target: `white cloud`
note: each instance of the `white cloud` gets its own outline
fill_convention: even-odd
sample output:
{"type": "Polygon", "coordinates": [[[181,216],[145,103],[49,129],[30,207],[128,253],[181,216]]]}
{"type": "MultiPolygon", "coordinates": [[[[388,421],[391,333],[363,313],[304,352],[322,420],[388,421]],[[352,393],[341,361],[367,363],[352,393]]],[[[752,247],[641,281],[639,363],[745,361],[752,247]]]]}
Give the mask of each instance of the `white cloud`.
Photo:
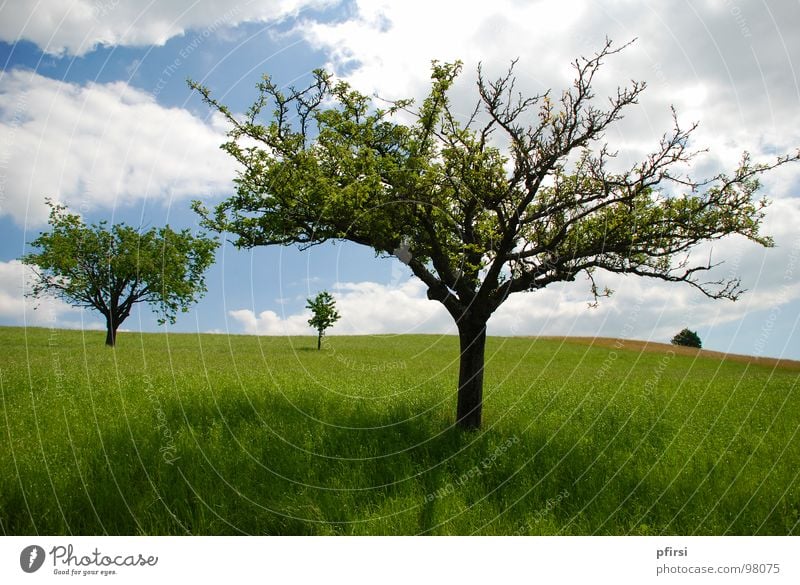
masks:
{"type": "Polygon", "coordinates": [[[5,318],[16,318],[24,314],[26,304],[23,296],[26,274],[25,275],[26,268],[23,264],[15,259],[9,262],[0,262],[0,317],[5,318]]]}
{"type": "Polygon", "coordinates": [[[452,319],[440,303],[431,301],[427,298],[425,286],[415,278],[395,284],[385,285],[370,282],[348,283],[337,283],[333,290],[342,319],[337,325],[338,329],[331,329],[335,334],[406,333],[410,334],[454,331],[452,319]]]}
{"type": "Polygon", "coordinates": [[[0,213],[11,215],[19,225],[36,226],[46,221],[45,197],[52,197],[68,204],[76,211],[101,206],[110,207],[145,198],[166,199],[195,197],[230,191],[235,163],[218,147],[224,140],[224,126],[218,117],[207,123],[183,109],[160,107],[152,95],[119,82],[105,84],[91,83],[83,86],[47,78],[31,71],[11,70],[0,78],[0,213]]]}
{"type": "MultiPolygon", "coordinates": [[[[468,72],[480,61],[505,68],[513,57],[526,55],[532,39],[536,38],[541,45],[562,46],[571,42],[570,30],[585,12],[586,3],[576,0],[543,0],[539,2],[519,2],[504,0],[488,3],[425,2],[418,0],[404,2],[356,0],[356,17],[343,22],[327,23],[304,21],[297,28],[313,46],[326,50],[330,56],[330,67],[347,76],[351,82],[363,91],[376,91],[385,97],[393,98],[417,95],[428,84],[431,60],[452,62],[459,59],[465,62],[468,72]]],[[[555,50],[536,54],[536,64],[546,70],[555,64],[551,57],[555,50]]],[[[524,63],[526,70],[530,70],[530,63],[524,63]]],[[[561,68],[568,61],[557,64],[561,68]]]]}
{"type": "MultiPolygon", "coordinates": [[[[426,299],[424,285],[415,278],[399,283],[386,285],[374,282],[336,283],[331,289],[341,319],[328,331],[332,334],[343,335],[353,335],[389,333],[433,333],[454,331],[452,320],[440,304],[426,299]]],[[[264,310],[257,315],[250,309],[239,309],[228,313],[242,327],[245,333],[263,335],[306,335],[314,333],[307,322],[311,315],[310,311],[304,310],[300,313],[281,316],[270,310],[264,310]]]]}
{"type": "Polygon", "coordinates": [[[0,262],[0,321],[10,324],[47,327],[72,328],[90,328],[95,329],[101,327],[95,316],[85,313],[81,309],[72,307],[60,300],[49,297],[38,299],[25,298],[24,293],[32,276],[30,267],[26,266],[16,259],[8,262],[0,262]]]}
{"type": "Polygon", "coordinates": [[[299,335],[308,334],[310,330],[307,321],[311,314],[304,313],[282,317],[270,310],[261,311],[257,316],[251,309],[229,310],[229,316],[235,321],[239,323],[245,333],[255,335],[299,335]]]}
{"type": "Polygon", "coordinates": [[[526,2],[503,0],[487,3],[354,0],[354,17],[344,22],[325,23],[304,21],[296,28],[311,44],[331,55],[329,67],[366,93],[376,92],[384,98],[423,97],[429,86],[430,60],[464,60],[464,73],[451,94],[456,112],[469,113],[477,97],[474,85],[476,65],[481,62],[488,78],[504,73],[512,59],[517,58],[517,89],[528,96],[552,87],[556,97],[572,80],[571,62],[580,55],[591,55],[601,47],[606,35],[620,44],[637,37],[636,43],[618,56],[609,57],[594,84],[600,101],[630,79],[645,80],[649,85],[638,105],[628,109],[625,119],[608,130],[607,137],[613,149],[620,149],[622,158],[642,155],[656,147],[659,136],[671,129],[669,105],[674,104],[683,123],[702,122],[693,146],[711,148],[713,156],[707,158],[703,171],[733,167],[745,148],[755,154],[785,152],[800,144],[800,92],[796,75],[800,38],[795,32],[800,23],[800,6],[790,3],[768,7],[716,2],[696,3],[678,10],[669,4],[607,0],[592,3],[573,0],[545,0],[526,2]]]}
{"type": "Polygon", "coordinates": [[[323,6],[332,2],[325,0],[276,0],[233,2],[225,0],[205,0],[189,3],[179,0],[163,0],[148,2],[137,2],[133,0],[40,0],[33,2],[26,0],[8,0],[0,6],[0,39],[10,43],[22,40],[32,41],[47,53],[83,55],[99,45],[114,46],[118,45],[133,46],[162,45],[172,37],[184,35],[189,29],[222,32],[245,22],[273,22],[297,13],[304,8],[323,6]]]}

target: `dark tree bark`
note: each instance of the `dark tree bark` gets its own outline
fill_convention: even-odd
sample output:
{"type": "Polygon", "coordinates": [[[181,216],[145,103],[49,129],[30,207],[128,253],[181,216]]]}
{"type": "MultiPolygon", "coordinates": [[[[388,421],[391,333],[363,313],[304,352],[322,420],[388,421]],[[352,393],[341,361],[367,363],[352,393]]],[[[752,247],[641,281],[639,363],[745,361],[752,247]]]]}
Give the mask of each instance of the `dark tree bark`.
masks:
{"type": "Polygon", "coordinates": [[[121,306],[114,308],[112,304],[112,310],[106,314],[106,326],[107,332],[105,345],[109,347],[115,347],[116,343],[117,333],[119,327],[130,315],[130,311],[129,307],[132,302],[132,298],[128,298],[121,306]]]}
{"type": "Polygon", "coordinates": [[[457,406],[457,425],[466,430],[474,430],[480,428],[482,416],[482,402],[486,331],[486,321],[463,321],[458,324],[460,347],[460,361],[457,406]]]}
{"type": "Polygon", "coordinates": [[[318,342],[317,349],[320,350],[321,348],[322,330],[318,331],[318,342]]]}
{"type": "Polygon", "coordinates": [[[117,331],[120,322],[114,320],[113,318],[107,317],[106,322],[107,332],[105,344],[109,347],[115,347],[117,331]]]}

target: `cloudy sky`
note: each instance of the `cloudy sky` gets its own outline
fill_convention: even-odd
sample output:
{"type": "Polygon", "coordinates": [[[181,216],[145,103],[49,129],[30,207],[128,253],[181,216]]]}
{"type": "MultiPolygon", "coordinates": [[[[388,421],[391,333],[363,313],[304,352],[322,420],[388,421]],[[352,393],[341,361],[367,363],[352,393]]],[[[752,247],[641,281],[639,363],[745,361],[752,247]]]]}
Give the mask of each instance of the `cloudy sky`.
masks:
{"type": "MultiPolygon", "coordinates": [[[[236,167],[219,148],[227,128],[186,87],[188,77],[202,82],[235,111],[243,111],[253,100],[255,83],[267,72],[280,84],[303,85],[315,68],[325,67],[365,92],[388,98],[424,97],[432,59],[465,61],[464,73],[454,90],[454,102],[466,108],[475,100],[475,67],[500,75],[516,57],[519,88],[532,94],[551,87],[556,93],[570,82],[570,60],[599,50],[606,36],[620,43],[638,39],[626,52],[608,61],[596,86],[599,95],[635,78],[649,83],[644,96],[606,136],[625,161],[649,150],[669,127],[671,104],[683,122],[701,122],[692,146],[709,150],[697,163],[696,176],[733,168],[744,149],[761,161],[800,147],[800,4],[796,1],[690,0],[666,3],[654,0],[439,2],[356,0],[219,0],[136,2],[129,0],[5,0],[0,11],[0,324],[98,328],[98,316],[54,302],[33,303],[23,297],[25,271],[17,260],[46,224],[45,197],[56,198],[91,221],[104,219],[138,225],[196,226],[197,219],[188,207],[193,198],[213,203],[231,193],[236,167]]],[[[710,301],[689,287],[602,274],[597,279],[616,293],[595,309],[587,308],[589,285],[584,280],[510,298],[489,322],[491,335],[597,335],[666,341],[684,326],[697,329],[706,347],[723,351],[800,359],[800,165],[775,172],[764,180],[763,192],[772,202],[763,230],[774,237],[777,247],[766,250],[735,237],[713,245],[714,260],[725,260],[722,275],[739,275],[748,291],[739,302],[710,301]]],[[[450,318],[397,259],[382,259],[355,244],[338,243],[302,252],[293,248],[239,250],[224,245],[207,277],[209,294],[171,330],[272,334],[310,334],[304,300],[324,288],[334,293],[343,317],[332,333],[452,333],[450,318]]],[[[123,325],[130,330],[158,330],[150,311],[140,310],[123,325]]]]}

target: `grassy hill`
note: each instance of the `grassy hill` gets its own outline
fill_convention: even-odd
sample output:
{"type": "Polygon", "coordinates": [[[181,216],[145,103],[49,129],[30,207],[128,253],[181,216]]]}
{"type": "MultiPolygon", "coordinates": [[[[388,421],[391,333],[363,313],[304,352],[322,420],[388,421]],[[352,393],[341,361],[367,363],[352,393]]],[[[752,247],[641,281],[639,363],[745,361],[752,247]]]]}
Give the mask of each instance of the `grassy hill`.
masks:
{"type": "Polygon", "coordinates": [[[423,336],[332,337],[318,353],[313,337],[273,338],[212,335],[121,334],[116,351],[103,347],[103,332],[0,328],[0,376],[2,436],[0,452],[0,532],[13,534],[800,534],[800,401],[797,370],[792,363],[756,364],[620,341],[589,345],[584,340],[493,338],[488,341],[483,431],[467,434],[453,428],[459,345],[455,337],[423,336]]]}

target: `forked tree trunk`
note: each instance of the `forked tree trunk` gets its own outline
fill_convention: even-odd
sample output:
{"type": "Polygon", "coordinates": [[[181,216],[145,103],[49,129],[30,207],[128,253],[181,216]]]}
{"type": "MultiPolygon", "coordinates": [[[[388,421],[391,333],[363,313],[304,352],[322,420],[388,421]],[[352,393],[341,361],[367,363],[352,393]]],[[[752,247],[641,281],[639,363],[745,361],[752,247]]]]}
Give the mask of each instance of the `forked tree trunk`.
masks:
{"type": "Polygon", "coordinates": [[[457,404],[457,425],[466,430],[472,430],[480,428],[482,415],[482,399],[486,330],[486,322],[460,322],[458,326],[460,343],[460,359],[459,380],[457,404]]]}

